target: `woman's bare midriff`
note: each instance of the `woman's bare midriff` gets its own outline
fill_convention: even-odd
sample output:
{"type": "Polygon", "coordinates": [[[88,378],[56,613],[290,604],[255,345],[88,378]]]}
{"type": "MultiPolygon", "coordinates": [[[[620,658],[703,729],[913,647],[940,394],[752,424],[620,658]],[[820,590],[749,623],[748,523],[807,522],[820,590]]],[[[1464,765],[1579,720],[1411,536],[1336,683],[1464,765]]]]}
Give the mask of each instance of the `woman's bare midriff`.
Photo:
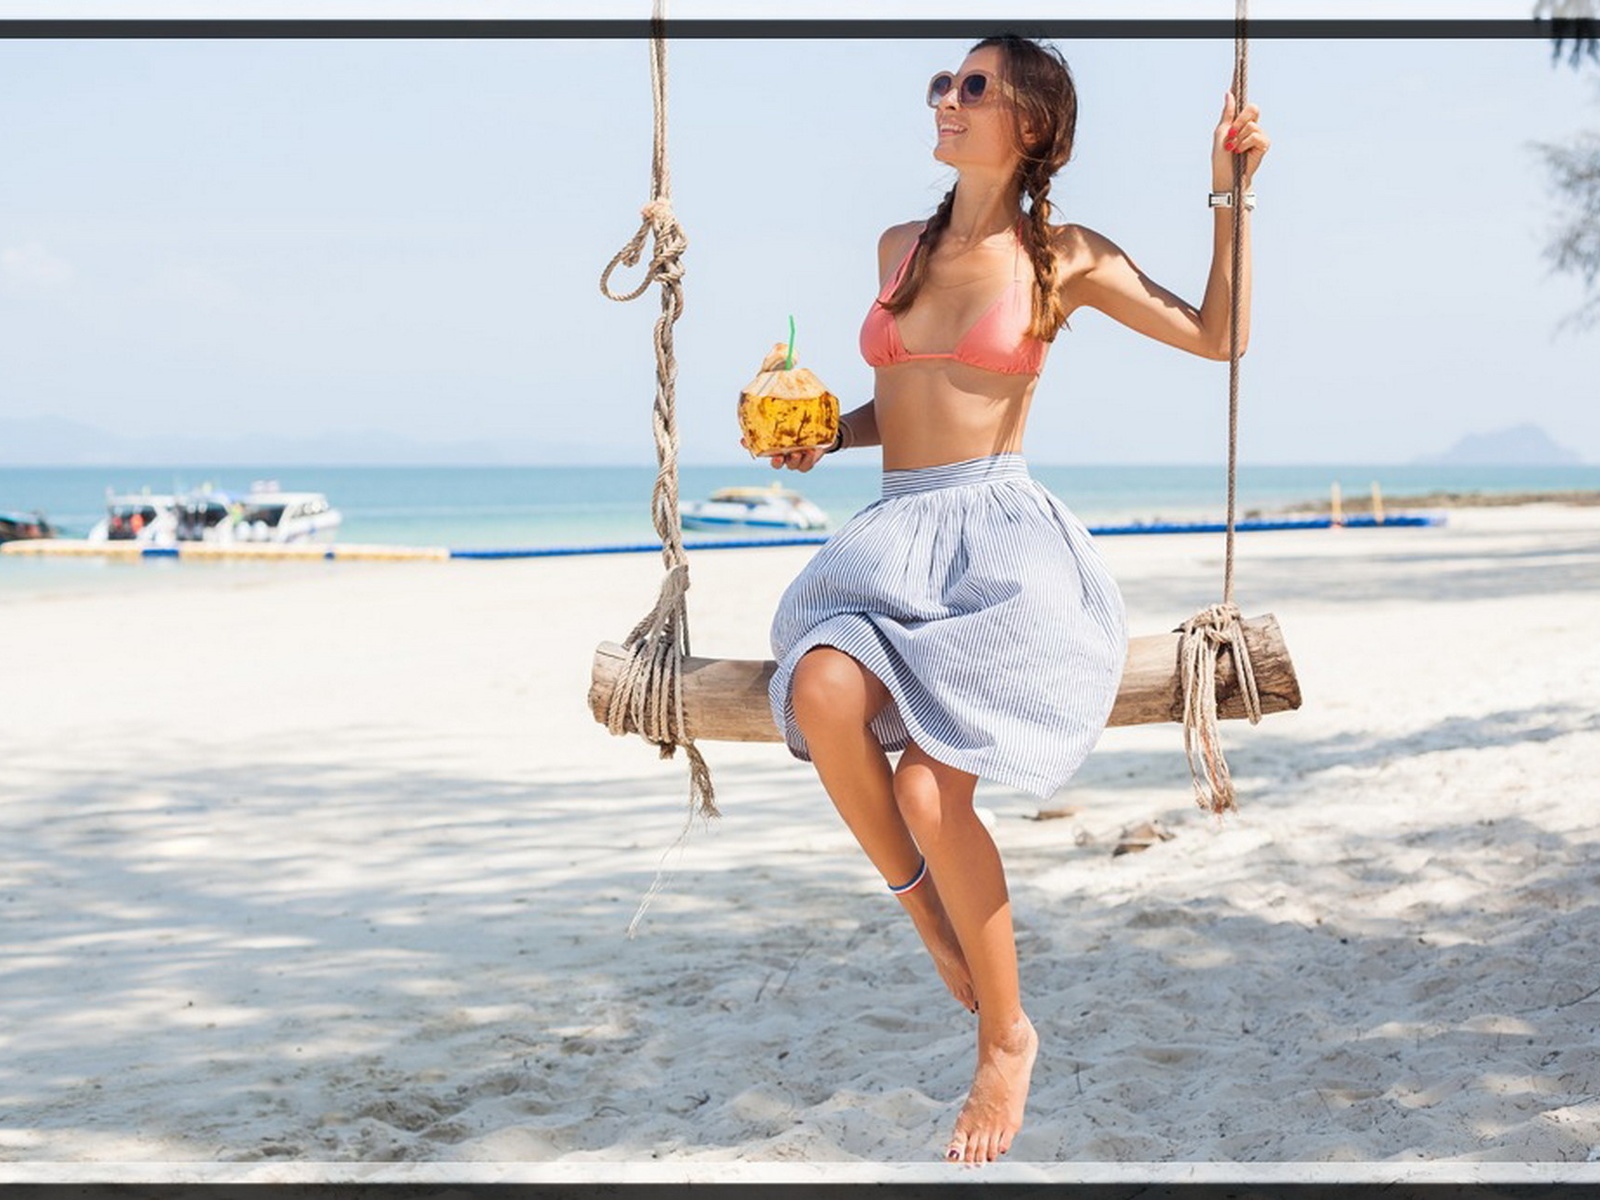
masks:
{"type": "Polygon", "coordinates": [[[1005,375],[945,358],[897,364],[877,369],[873,408],[883,448],[884,470],[910,469],[961,461],[1000,453],[1021,451],[1026,417],[1038,376],[1005,375]]]}

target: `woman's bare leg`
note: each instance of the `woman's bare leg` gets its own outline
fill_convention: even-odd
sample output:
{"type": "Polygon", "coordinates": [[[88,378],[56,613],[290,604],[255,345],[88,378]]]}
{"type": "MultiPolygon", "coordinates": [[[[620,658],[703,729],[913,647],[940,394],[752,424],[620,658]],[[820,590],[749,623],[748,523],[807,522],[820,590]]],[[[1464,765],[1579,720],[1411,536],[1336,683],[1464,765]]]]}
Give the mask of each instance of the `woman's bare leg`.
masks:
{"type": "MultiPolygon", "coordinates": [[[[794,672],[792,698],[796,719],[824,788],[872,863],[889,883],[899,885],[913,879],[922,857],[895,801],[888,758],[867,725],[891,698],[881,681],[854,658],[832,647],[818,647],[803,655],[794,672]]],[[[916,887],[899,897],[928,949],[939,974],[957,1000],[970,1011],[977,1007],[970,972],[962,955],[960,943],[944,909],[931,864],[928,876],[916,887]]]]}
{"type": "Polygon", "coordinates": [[[1008,1150],[1022,1122],[1038,1037],[1021,1006],[1016,951],[1004,868],[995,843],[972,807],[976,777],[939,763],[914,744],[907,747],[892,778],[895,801],[935,877],[943,881],[942,897],[970,969],[979,1006],[978,1057],[973,1084],[947,1147],[947,1158],[970,1162],[991,1161],[1008,1150]]]}

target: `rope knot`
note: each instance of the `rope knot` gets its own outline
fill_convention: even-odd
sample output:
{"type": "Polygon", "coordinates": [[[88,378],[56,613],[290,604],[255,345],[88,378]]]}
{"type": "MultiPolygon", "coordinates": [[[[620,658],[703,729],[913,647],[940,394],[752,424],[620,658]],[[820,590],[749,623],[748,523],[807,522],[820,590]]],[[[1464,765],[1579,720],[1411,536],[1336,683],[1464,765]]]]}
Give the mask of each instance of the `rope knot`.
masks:
{"type": "Polygon", "coordinates": [[[1260,701],[1238,606],[1229,600],[1206,608],[1177,627],[1180,637],[1178,647],[1185,749],[1199,807],[1218,815],[1237,807],[1231,777],[1221,746],[1217,709],[1216,682],[1217,662],[1224,649],[1231,653],[1247,715],[1253,724],[1261,719],[1260,701]]]}
{"type": "Polygon", "coordinates": [[[659,589],[657,611],[664,614],[668,613],[677,614],[684,611],[686,593],[690,585],[688,570],[688,562],[686,556],[673,562],[666,569],[659,589]]]}
{"type": "Polygon", "coordinates": [[[654,255],[649,271],[651,277],[675,286],[685,273],[681,261],[688,244],[686,235],[677,220],[669,198],[658,197],[645,205],[641,212],[642,217],[652,228],[655,239],[654,255]]]}
{"type": "Polygon", "coordinates": [[[1200,636],[1217,645],[1227,644],[1232,626],[1236,625],[1241,619],[1241,611],[1235,603],[1224,602],[1208,607],[1182,623],[1176,631],[1188,636],[1200,636]]]}
{"type": "Polygon", "coordinates": [[[660,280],[675,288],[685,273],[680,259],[687,247],[687,239],[674,214],[670,199],[665,196],[657,196],[642,207],[640,227],[626,245],[608,263],[601,276],[600,289],[607,298],[617,301],[627,301],[637,298],[654,282],[660,280]],[[627,294],[617,294],[610,288],[610,276],[619,265],[630,267],[637,265],[642,255],[645,242],[653,233],[654,239],[652,257],[639,284],[627,294]]]}

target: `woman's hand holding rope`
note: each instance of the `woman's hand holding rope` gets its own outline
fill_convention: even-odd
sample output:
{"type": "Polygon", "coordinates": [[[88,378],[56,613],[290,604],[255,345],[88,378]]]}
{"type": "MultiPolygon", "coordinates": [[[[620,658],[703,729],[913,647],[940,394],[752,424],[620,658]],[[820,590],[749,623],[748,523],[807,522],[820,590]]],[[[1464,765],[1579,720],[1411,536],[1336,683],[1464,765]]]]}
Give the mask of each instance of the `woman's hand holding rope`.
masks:
{"type": "Polygon", "coordinates": [[[1237,154],[1244,154],[1243,184],[1247,191],[1250,187],[1254,174],[1270,145],[1270,141],[1259,126],[1259,107],[1253,103],[1247,103],[1241,111],[1236,112],[1237,101],[1231,88],[1226,95],[1222,117],[1214,132],[1212,155],[1213,191],[1229,191],[1233,186],[1233,160],[1237,154]]]}

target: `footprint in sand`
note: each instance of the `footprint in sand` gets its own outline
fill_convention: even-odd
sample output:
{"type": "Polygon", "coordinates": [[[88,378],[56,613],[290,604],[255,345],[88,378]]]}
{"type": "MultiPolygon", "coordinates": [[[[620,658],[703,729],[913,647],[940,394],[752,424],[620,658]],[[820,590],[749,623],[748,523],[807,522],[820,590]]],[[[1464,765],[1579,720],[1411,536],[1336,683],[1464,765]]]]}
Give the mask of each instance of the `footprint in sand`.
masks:
{"type": "Polygon", "coordinates": [[[877,1010],[858,1015],[855,1019],[858,1023],[877,1029],[893,1032],[901,1032],[913,1027],[913,1023],[907,1014],[898,1011],[886,1010],[877,1010]]]}
{"type": "Polygon", "coordinates": [[[425,1096],[385,1097],[367,1104],[356,1112],[356,1117],[372,1120],[409,1133],[418,1133],[437,1123],[441,1118],[453,1115],[458,1110],[441,1101],[425,1096]]]}

